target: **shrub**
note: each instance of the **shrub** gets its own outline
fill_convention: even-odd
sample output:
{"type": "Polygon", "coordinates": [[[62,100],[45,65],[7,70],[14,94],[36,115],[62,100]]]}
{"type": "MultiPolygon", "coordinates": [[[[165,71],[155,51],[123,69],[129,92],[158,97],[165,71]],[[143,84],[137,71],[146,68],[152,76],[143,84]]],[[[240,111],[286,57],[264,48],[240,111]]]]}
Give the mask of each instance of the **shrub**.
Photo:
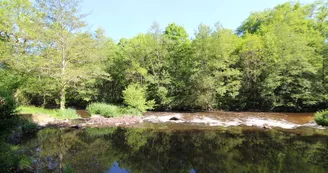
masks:
{"type": "Polygon", "coordinates": [[[138,116],[142,116],[142,114],[138,109],[132,108],[123,108],[122,111],[123,114],[126,115],[138,116]]]}
{"type": "MultiPolygon", "coordinates": [[[[21,172],[24,172],[24,169],[28,169],[31,165],[31,161],[28,157],[21,153],[20,147],[9,144],[6,139],[12,135],[12,130],[17,129],[17,126],[20,122],[18,116],[16,116],[16,103],[11,92],[2,89],[0,92],[0,119],[1,117],[0,126],[0,172],[17,172],[17,170],[21,170],[21,172]]],[[[30,128],[25,126],[25,129],[30,128]]]]}
{"type": "Polygon", "coordinates": [[[116,117],[121,116],[123,115],[121,111],[120,107],[113,105],[111,105],[103,103],[92,103],[88,105],[86,109],[92,115],[98,114],[103,116],[106,117],[116,117]]]}
{"type": "Polygon", "coordinates": [[[16,116],[16,103],[11,92],[4,90],[0,90],[0,120],[1,118],[0,125],[0,135],[5,134],[13,128],[18,122],[18,116],[16,116]]]}
{"type": "Polygon", "coordinates": [[[320,125],[324,126],[328,126],[328,108],[327,110],[319,111],[315,113],[315,118],[314,118],[317,124],[320,125]]]}
{"type": "Polygon", "coordinates": [[[34,133],[38,131],[38,127],[36,123],[28,121],[29,120],[23,120],[22,125],[22,130],[24,134],[30,134],[34,133]]]}
{"type": "Polygon", "coordinates": [[[134,108],[140,111],[141,112],[145,112],[148,110],[154,109],[153,108],[156,102],[153,100],[147,101],[146,98],[145,90],[138,84],[131,84],[123,91],[123,95],[124,103],[130,107],[130,108],[134,108]]]}
{"type": "Polygon", "coordinates": [[[33,171],[29,170],[31,168],[32,160],[21,152],[21,148],[19,146],[15,146],[10,144],[1,142],[0,145],[0,172],[31,172],[33,171]]]}
{"type": "Polygon", "coordinates": [[[11,119],[16,112],[16,106],[17,106],[15,101],[13,97],[11,92],[3,90],[0,90],[0,115],[2,120],[5,119],[11,119]]]}
{"type": "Polygon", "coordinates": [[[74,119],[81,118],[77,113],[75,109],[67,108],[69,109],[62,110],[58,110],[56,115],[55,117],[59,119],[74,119]]]}

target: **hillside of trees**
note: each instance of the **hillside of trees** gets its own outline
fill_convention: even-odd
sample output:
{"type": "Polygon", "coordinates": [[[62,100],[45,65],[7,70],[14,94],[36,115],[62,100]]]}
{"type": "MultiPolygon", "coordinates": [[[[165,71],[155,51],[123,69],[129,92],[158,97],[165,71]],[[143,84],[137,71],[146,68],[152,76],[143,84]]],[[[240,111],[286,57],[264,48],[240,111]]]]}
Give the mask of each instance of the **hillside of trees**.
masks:
{"type": "Polygon", "coordinates": [[[195,30],[195,36],[188,35],[184,27],[174,23],[162,28],[155,22],[150,26],[149,30],[132,38],[123,38],[116,42],[106,36],[102,28],[92,32],[84,20],[85,15],[79,9],[79,0],[0,0],[0,88],[14,93],[15,99],[22,105],[70,107],[83,107],[92,102],[102,102],[120,105],[124,104],[122,97],[124,90],[131,85],[141,87],[146,91],[147,100],[155,100],[155,108],[159,110],[188,110],[192,109],[211,110],[215,109],[237,111],[314,111],[328,107],[328,1],[317,1],[313,4],[287,3],[263,11],[251,13],[236,31],[225,28],[218,23],[213,26],[202,24],[195,30]]]}

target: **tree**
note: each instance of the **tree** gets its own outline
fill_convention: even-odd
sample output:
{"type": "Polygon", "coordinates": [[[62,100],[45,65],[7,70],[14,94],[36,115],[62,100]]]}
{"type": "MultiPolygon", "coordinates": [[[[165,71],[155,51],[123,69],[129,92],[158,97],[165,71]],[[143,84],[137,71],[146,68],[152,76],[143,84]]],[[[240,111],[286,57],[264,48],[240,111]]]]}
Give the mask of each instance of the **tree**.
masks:
{"type": "Polygon", "coordinates": [[[191,98],[189,99],[192,107],[199,107],[203,109],[211,110],[214,108],[221,108],[226,100],[233,98],[239,94],[238,92],[240,87],[240,74],[239,70],[231,68],[237,62],[238,58],[233,55],[235,49],[238,44],[238,38],[229,30],[218,28],[213,32],[207,25],[200,25],[196,34],[196,39],[192,42],[193,54],[193,61],[194,65],[192,74],[190,80],[192,86],[190,93],[191,98]]]}
{"type": "MultiPolygon", "coordinates": [[[[42,76],[46,76],[54,80],[56,84],[55,90],[59,92],[60,98],[60,108],[65,109],[67,89],[77,88],[83,86],[87,83],[86,81],[101,77],[104,78],[108,78],[108,74],[103,71],[103,57],[97,54],[98,48],[98,42],[90,33],[80,31],[87,25],[81,20],[84,16],[79,13],[79,1],[73,0],[36,0],[36,7],[42,15],[42,29],[43,29],[35,42],[41,42],[37,46],[38,52],[33,52],[34,56],[24,59],[25,69],[33,69],[33,74],[37,74],[42,76]]],[[[12,65],[22,70],[23,68],[17,65],[18,64],[17,60],[11,61],[12,65]]]]}
{"type": "Polygon", "coordinates": [[[170,108],[176,108],[180,109],[186,107],[187,97],[189,91],[189,87],[191,87],[188,82],[190,77],[193,65],[191,54],[191,40],[188,39],[188,35],[184,27],[173,23],[168,25],[165,29],[164,34],[165,44],[165,48],[168,52],[166,60],[166,70],[169,75],[170,84],[167,86],[168,94],[167,94],[170,99],[170,108]]]}
{"type": "Polygon", "coordinates": [[[245,79],[242,93],[247,97],[243,102],[249,105],[245,107],[265,109],[295,110],[299,111],[307,107],[311,107],[323,103],[326,94],[323,85],[319,82],[322,78],[323,64],[321,51],[325,43],[325,38],[317,28],[318,28],[313,16],[315,16],[315,5],[302,5],[299,3],[286,3],[277,6],[273,9],[258,13],[251,14],[251,15],[238,30],[243,37],[245,41],[240,51],[242,59],[243,68],[243,74],[245,79]]]}
{"type": "Polygon", "coordinates": [[[145,112],[146,110],[150,110],[154,108],[155,104],[155,102],[154,100],[146,101],[146,94],[144,89],[138,84],[130,84],[123,92],[123,96],[124,102],[125,104],[132,108],[138,109],[141,112],[145,112]]]}

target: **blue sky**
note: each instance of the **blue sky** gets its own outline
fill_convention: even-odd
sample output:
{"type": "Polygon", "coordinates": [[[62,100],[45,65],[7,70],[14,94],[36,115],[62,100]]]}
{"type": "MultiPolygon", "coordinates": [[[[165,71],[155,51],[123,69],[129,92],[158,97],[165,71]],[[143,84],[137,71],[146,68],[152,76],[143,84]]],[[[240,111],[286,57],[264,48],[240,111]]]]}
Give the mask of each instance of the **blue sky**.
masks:
{"type": "MultiPolygon", "coordinates": [[[[86,13],[92,12],[85,20],[90,24],[92,31],[100,27],[106,31],[106,35],[117,41],[121,38],[130,38],[135,36],[140,33],[144,33],[148,31],[152,23],[155,21],[159,23],[161,28],[164,29],[167,24],[174,22],[185,27],[190,36],[192,36],[200,23],[201,23],[213,26],[216,22],[220,22],[225,28],[229,28],[234,30],[240,25],[242,21],[248,17],[251,12],[265,10],[263,9],[271,8],[278,4],[288,2],[285,0],[85,0],[82,4],[82,11],[86,13]]],[[[311,3],[315,0],[300,0],[301,3],[311,3]]]]}

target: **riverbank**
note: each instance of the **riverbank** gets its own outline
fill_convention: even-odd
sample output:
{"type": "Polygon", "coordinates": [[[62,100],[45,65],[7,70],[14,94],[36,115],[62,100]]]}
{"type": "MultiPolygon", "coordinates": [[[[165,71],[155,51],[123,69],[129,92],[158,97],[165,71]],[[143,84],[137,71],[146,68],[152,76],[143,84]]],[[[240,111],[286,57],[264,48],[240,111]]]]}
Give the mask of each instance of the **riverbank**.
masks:
{"type": "Polygon", "coordinates": [[[105,127],[128,126],[139,126],[145,123],[160,124],[171,123],[188,125],[211,126],[220,126],[224,127],[237,126],[247,126],[263,128],[267,129],[276,127],[286,129],[294,129],[300,127],[310,127],[320,129],[324,129],[324,127],[318,125],[314,122],[312,113],[271,113],[249,112],[200,112],[188,113],[184,112],[180,113],[176,112],[146,112],[143,117],[137,116],[127,116],[111,118],[106,118],[98,115],[94,115],[89,118],[81,118],[69,120],[68,119],[64,120],[56,119],[44,114],[24,115],[30,117],[32,121],[42,127],[52,126],[59,127],[71,127],[75,128],[94,127],[105,127]]]}

